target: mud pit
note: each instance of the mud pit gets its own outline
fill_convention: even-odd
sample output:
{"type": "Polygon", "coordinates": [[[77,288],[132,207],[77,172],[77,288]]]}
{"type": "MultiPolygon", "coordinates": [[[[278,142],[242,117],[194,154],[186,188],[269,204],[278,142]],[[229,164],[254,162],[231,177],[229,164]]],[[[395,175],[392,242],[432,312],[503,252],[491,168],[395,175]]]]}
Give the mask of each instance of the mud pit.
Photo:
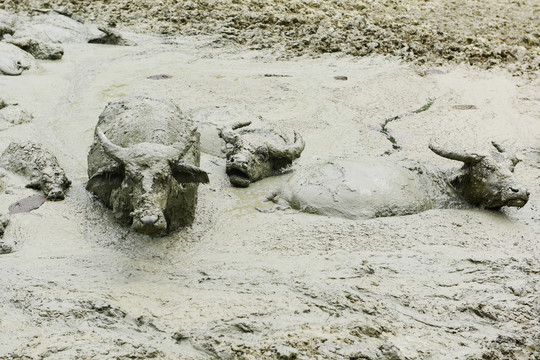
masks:
{"type": "MultiPolygon", "coordinates": [[[[34,121],[9,128],[0,133],[0,151],[14,139],[41,142],[54,153],[73,183],[64,202],[47,202],[29,213],[12,214],[2,242],[14,251],[0,256],[0,359],[147,359],[241,358],[246,359],[534,359],[540,355],[539,311],[540,165],[539,83],[522,80],[502,71],[483,71],[454,65],[421,72],[395,59],[379,57],[355,58],[336,54],[277,62],[274,54],[235,47],[214,47],[214,37],[162,38],[145,35],[125,35],[140,45],[131,47],[65,44],[62,62],[42,62],[19,77],[0,77],[0,96],[17,102],[34,115],[34,121]],[[526,207],[495,212],[482,210],[431,210],[415,215],[356,221],[285,211],[265,212],[273,205],[263,200],[291,174],[264,179],[243,190],[230,187],[216,127],[248,119],[299,131],[307,145],[293,169],[335,159],[354,160],[361,157],[408,158],[441,167],[459,166],[432,153],[427,146],[431,138],[480,152],[493,138],[513,148],[524,161],[516,167],[516,177],[530,188],[531,197],[526,207]],[[118,225],[110,213],[85,190],[86,160],[97,118],[107,103],[138,91],[168,97],[201,125],[201,168],[210,173],[210,185],[200,187],[194,226],[161,238],[150,238],[118,225]],[[429,110],[402,117],[385,125],[386,135],[380,131],[386,119],[416,110],[435,98],[429,110]],[[387,138],[390,133],[399,149],[387,138]]],[[[3,171],[7,191],[0,196],[0,211],[7,214],[9,205],[36,192],[25,188],[24,179],[3,171]]]]}

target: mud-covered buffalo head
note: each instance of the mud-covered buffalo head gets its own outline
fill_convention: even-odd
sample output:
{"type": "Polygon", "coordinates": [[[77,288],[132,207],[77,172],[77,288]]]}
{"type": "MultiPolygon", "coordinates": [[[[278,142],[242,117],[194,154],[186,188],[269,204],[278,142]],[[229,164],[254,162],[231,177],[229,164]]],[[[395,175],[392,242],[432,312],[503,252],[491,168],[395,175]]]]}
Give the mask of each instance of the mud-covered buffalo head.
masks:
{"type": "Polygon", "coordinates": [[[520,160],[513,153],[504,149],[498,142],[492,142],[494,149],[490,155],[481,155],[444,149],[432,143],[429,146],[431,150],[442,157],[463,162],[463,166],[458,173],[449,180],[450,185],[469,203],[490,209],[496,209],[506,206],[524,207],[529,198],[529,191],[521,184],[517,180],[514,175],[514,169],[520,160]]]}
{"type": "Polygon", "coordinates": [[[250,128],[245,128],[252,123],[250,122],[235,124],[231,128],[220,129],[219,135],[226,143],[226,156],[227,160],[226,167],[226,172],[229,177],[231,184],[238,187],[248,187],[250,183],[254,182],[266,177],[274,175],[292,164],[292,161],[299,157],[304,149],[305,144],[302,138],[298,133],[294,132],[294,138],[292,141],[286,136],[272,129],[250,128]]]}
{"type": "Polygon", "coordinates": [[[194,184],[209,182],[207,173],[195,166],[186,163],[181,160],[194,143],[166,145],[155,143],[145,142],[126,147],[119,146],[111,142],[99,127],[95,130],[99,138],[104,152],[110,159],[114,160],[114,164],[99,171],[90,178],[87,185],[87,189],[93,192],[111,206],[116,217],[120,220],[131,224],[136,231],[152,235],[158,235],[164,233],[172,223],[186,216],[190,216],[189,212],[194,210],[194,204],[188,202],[196,202],[196,187],[192,196],[185,196],[186,192],[193,191],[190,187],[194,184]]]}

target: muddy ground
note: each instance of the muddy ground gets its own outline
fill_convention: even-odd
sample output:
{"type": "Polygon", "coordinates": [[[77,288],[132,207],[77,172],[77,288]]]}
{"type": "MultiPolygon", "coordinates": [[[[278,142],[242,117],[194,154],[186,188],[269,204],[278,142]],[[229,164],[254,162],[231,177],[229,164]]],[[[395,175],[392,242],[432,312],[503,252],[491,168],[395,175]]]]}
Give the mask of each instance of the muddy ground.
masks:
{"type": "MultiPolygon", "coordinates": [[[[33,115],[32,122],[7,128],[0,133],[0,151],[14,140],[40,141],[56,155],[73,184],[64,201],[44,203],[38,210],[11,215],[1,243],[14,251],[0,256],[0,359],[200,359],[209,358],[270,359],[537,359],[540,355],[539,245],[540,231],[540,85],[533,70],[520,77],[511,69],[482,69],[437,58],[419,67],[399,57],[318,52],[297,58],[275,23],[269,49],[222,36],[222,32],[189,36],[179,34],[171,21],[134,19],[131,25],[118,14],[137,14],[140,2],[123,9],[117,1],[98,13],[102,2],[91,2],[83,14],[95,14],[96,21],[114,19],[126,37],[139,45],[128,47],[65,43],[62,61],[42,61],[19,77],[0,77],[0,96],[19,103],[33,115]],[[331,160],[372,158],[411,159],[436,167],[458,167],[457,163],[436,156],[426,147],[431,139],[472,151],[487,151],[493,138],[512,148],[523,161],[516,168],[515,175],[532,193],[527,206],[499,211],[439,209],[413,215],[354,221],[287,211],[266,212],[273,204],[264,201],[291,173],[259,181],[245,190],[230,187],[216,128],[240,120],[298,130],[306,140],[306,149],[292,170],[331,160]],[[200,125],[202,154],[201,167],[210,173],[210,184],[200,186],[196,222],[190,227],[158,239],[144,236],[116,224],[111,213],[86,191],[86,158],[99,114],[107,103],[138,91],[168,97],[200,125]],[[386,120],[399,114],[410,114],[386,124],[387,132],[381,131],[386,120]],[[167,35],[131,31],[138,30],[167,31],[167,35]],[[433,104],[422,113],[409,113],[429,103],[433,104]],[[168,77],[147,78],[162,73],[168,77]]],[[[508,20],[495,41],[514,46],[509,37],[524,31],[537,15],[533,1],[508,3],[507,11],[492,8],[482,20],[517,14],[510,9],[529,9],[521,27],[508,20]]],[[[7,215],[9,205],[36,192],[24,187],[26,179],[2,170],[5,187],[0,199],[0,212],[7,215]]],[[[451,11],[444,1],[410,2],[409,16],[430,6],[451,11]]],[[[178,31],[194,29],[219,21],[219,11],[178,31]]],[[[7,1],[2,5],[12,9],[31,3],[7,1]]],[[[426,21],[424,26],[454,28],[449,24],[426,21]]],[[[364,2],[368,9],[380,8],[387,2],[364,2]]],[[[369,20],[394,14],[369,12],[369,20]]],[[[267,3],[249,3],[265,10],[267,3]]],[[[522,59],[521,69],[533,63],[522,59]]],[[[333,11],[348,13],[336,4],[333,11]]],[[[79,1],[69,5],[83,10],[79,1]]],[[[321,9],[334,3],[319,2],[321,9]]],[[[491,6],[475,1],[477,7],[491,6]]]]}
{"type": "Polygon", "coordinates": [[[14,11],[63,7],[93,21],[115,25],[128,26],[138,31],[143,30],[169,35],[182,34],[188,35],[217,34],[216,44],[242,44],[254,49],[271,49],[282,59],[305,54],[315,55],[338,52],[356,56],[375,54],[390,54],[419,65],[426,64],[459,63],[472,64],[483,68],[504,67],[516,75],[530,74],[540,69],[540,2],[528,0],[453,1],[435,0],[377,0],[277,0],[269,1],[247,0],[201,0],[185,1],[171,0],[119,1],[97,0],[44,1],[40,0],[5,0],[0,7],[14,11]]]}

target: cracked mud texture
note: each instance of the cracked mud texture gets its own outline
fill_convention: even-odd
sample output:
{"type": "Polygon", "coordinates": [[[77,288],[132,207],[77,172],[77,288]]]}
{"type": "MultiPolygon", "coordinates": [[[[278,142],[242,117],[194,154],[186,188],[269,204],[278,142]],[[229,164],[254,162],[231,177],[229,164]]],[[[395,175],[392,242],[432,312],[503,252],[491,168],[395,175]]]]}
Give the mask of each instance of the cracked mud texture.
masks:
{"type": "Polygon", "coordinates": [[[454,1],[413,0],[409,1],[385,0],[378,1],[358,0],[296,0],[292,1],[222,0],[213,1],[203,0],[178,1],[174,0],[153,0],[139,1],[123,0],[111,2],[82,0],[63,1],[7,0],[0,7],[13,11],[62,6],[89,19],[114,25],[130,26],[135,29],[167,34],[204,35],[217,35],[216,44],[237,43],[256,49],[272,48],[281,57],[339,52],[356,56],[375,54],[389,54],[420,64],[466,63],[486,68],[502,65],[515,74],[529,73],[540,68],[540,3],[532,0],[454,1]]]}

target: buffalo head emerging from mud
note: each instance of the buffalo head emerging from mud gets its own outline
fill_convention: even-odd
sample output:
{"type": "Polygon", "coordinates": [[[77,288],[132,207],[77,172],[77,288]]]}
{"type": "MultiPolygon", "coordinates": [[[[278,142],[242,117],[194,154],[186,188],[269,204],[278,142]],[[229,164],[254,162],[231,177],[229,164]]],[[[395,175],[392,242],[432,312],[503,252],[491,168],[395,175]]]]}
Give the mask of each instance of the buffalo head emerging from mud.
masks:
{"type": "Polygon", "coordinates": [[[250,122],[236,124],[229,128],[220,130],[220,136],[226,143],[227,149],[226,158],[227,156],[226,172],[232,185],[239,187],[248,187],[250,183],[257,181],[275,174],[291,165],[293,160],[297,159],[301,154],[304,149],[305,144],[302,138],[298,133],[294,132],[294,138],[292,142],[287,136],[272,129],[250,128],[246,128],[252,123],[250,122]]]}
{"type": "Polygon", "coordinates": [[[528,202],[529,192],[513,175],[515,167],[520,161],[514,153],[503,148],[502,144],[492,141],[495,151],[490,155],[481,155],[456,151],[450,151],[442,148],[432,143],[429,146],[431,150],[442,157],[463,162],[463,167],[456,173],[449,177],[449,183],[464,200],[473,205],[489,209],[498,209],[504,206],[522,207],[528,202]]]}
{"type": "Polygon", "coordinates": [[[354,162],[332,162],[295,172],[286,184],[269,198],[280,205],[311,213],[355,219],[405,215],[436,208],[464,208],[472,205],[490,209],[498,209],[504,206],[523,207],[529,199],[529,192],[515,177],[513,173],[518,160],[514,154],[504,149],[500,144],[493,142],[494,150],[490,155],[481,155],[445,149],[432,143],[429,147],[435,153],[446,158],[463,162],[463,166],[458,169],[440,170],[424,164],[376,159],[366,159],[354,162]]]}
{"type": "Polygon", "coordinates": [[[108,104],[101,115],[95,131],[94,141],[88,157],[88,177],[87,189],[97,195],[107,206],[112,208],[114,215],[120,222],[131,225],[136,231],[152,235],[158,235],[191,224],[194,218],[197,196],[198,183],[208,183],[208,174],[198,168],[200,156],[199,143],[199,135],[190,120],[184,118],[179,109],[170,101],[151,97],[146,95],[138,95],[126,98],[118,102],[108,104]]]}

